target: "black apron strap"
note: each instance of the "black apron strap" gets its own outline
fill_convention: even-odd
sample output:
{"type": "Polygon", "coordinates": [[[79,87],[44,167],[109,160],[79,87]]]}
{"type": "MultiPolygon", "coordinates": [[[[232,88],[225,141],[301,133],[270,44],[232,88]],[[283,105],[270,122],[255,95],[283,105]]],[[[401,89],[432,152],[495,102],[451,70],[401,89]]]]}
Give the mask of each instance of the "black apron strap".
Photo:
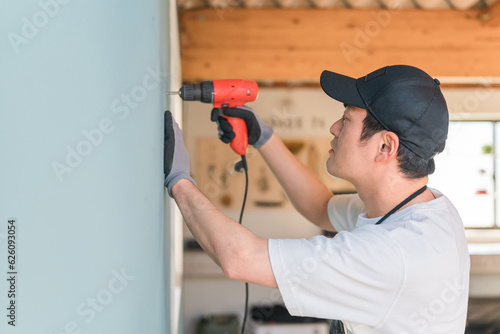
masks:
{"type": "MultiPolygon", "coordinates": [[[[422,193],[428,188],[425,184],[423,187],[416,191],[404,200],[385,215],[375,224],[380,224],[384,221],[390,216],[394,213],[413,199],[422,193]]],[[[329,334],[345,334],[345,330],[342,321],[338,320],[332,320],[330,324],[330,327],[329,334]]]]}
{"type": "Polygon", "coordinates": [[[423,187],[416,191],[408,197],[395,207],[389,212],[380,219],[375,225],[380,224],[384,221],[390,216],[397,211],[402,207],[419,195],[424,192],[427,188],[427,187],[425,184],[423,187]]]}
{"type": "Polygon", "coordinates": [[[344,326],[341,320],[332,320],[330,324],[329,334],[345,334],[344,326]]]}

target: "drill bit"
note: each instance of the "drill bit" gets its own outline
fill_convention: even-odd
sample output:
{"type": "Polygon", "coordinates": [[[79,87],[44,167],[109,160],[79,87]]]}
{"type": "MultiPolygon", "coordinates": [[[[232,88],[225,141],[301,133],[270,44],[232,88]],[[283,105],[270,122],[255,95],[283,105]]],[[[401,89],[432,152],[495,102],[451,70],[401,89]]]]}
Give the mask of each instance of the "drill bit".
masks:
{"type": "Polygon", "coordinates": [[[167,91],[166,94],[169,95],[180,95],[180,91],[167,91]]]}

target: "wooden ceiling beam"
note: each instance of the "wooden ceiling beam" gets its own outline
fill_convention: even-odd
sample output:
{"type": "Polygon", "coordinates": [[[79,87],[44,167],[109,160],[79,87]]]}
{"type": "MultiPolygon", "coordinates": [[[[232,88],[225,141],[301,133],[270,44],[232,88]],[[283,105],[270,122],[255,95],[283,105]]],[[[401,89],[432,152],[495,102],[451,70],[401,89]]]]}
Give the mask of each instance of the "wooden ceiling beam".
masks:
{"type": "Polygon", "coordinates": [[[357,77],[383,66],[391,64],[410,64],[421,68],[436,77],[500,77],[500,0],[486,11],[470,10],[407,10],[389,9],[367,10],[337,9],[207,9],[182,12],[180,17],[181,33],[181,55],[183,79],[187,82],[226,78],[250,79],[262,82],[317,82],[322,71],[326,69],[357,77]]]}

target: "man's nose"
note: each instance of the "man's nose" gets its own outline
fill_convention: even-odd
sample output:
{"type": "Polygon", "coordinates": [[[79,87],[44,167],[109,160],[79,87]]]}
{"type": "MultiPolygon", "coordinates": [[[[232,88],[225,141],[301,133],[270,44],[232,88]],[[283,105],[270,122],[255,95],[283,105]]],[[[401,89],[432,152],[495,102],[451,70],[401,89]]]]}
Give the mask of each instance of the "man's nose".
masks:
{"type": "Polygon", "coordinates": [[[342,119],[339,119],[339,120],[332,124],[330,128],[330,133],[336,137],[338,137],[340,133],[341,129],[342,119]]]}

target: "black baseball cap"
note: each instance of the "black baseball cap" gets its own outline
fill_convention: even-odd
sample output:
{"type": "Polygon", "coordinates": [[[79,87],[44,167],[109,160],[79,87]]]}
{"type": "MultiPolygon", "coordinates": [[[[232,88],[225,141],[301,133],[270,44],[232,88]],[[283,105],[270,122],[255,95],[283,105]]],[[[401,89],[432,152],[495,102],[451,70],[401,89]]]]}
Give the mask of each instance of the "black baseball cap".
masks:
{"type": "Polygon", "coordinates": [[[328,71],[323,71],[320,79],[321,85],[325,93],[334,99],[343,103],[368,110],[387,130],[395,133],[399,137],[401,144],[420,157],[426,159],[430,159],[435,156],[439,148],[447,138],[449,119],[446,102],[439,87],[440,82],[418,68],[405,65],[395,65],[393,66],[386,66],[357,79],[328,71]]]}

